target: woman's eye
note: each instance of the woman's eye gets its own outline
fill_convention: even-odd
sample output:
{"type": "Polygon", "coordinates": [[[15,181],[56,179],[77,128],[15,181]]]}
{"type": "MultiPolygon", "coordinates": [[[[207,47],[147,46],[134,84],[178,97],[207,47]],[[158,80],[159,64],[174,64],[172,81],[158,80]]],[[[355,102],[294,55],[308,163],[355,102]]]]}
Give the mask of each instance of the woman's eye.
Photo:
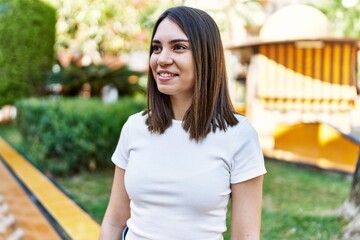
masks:
{"type": "Polygon", "coordinates": [[[179,51],[184,50],[186,49],[186,46],[182,45],[175,45],[174,48],[174,50],[181,50],[179,51]]]}
{"type": "Polygon", "coordinates": [[[160,53],[161,51],[161,47],[159,46],[154,45],[153,47],[152,45],[152,51],[155,53],[160,53]]]}

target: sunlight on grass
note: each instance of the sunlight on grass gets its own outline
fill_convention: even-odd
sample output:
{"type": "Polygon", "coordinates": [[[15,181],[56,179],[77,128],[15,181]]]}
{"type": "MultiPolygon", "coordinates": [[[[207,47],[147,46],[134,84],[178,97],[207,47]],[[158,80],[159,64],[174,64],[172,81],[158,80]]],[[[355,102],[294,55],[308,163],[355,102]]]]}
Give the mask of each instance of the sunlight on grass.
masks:
{"type": "Polygon", "coordinates": [[[270,160],[266,161],[268,172],[265,176],[264,181],[263,213],[262,220],[262,239],[308,239],[325,240],[338,239],[345,222],[342,218],[336,215],[336,209],[342,205],[348,195],[350,189],[351,177],[347,175],[325,171],[309,167],[300,166],[278,161],[270,160]]]}
{"type": "Polygon", "coordinates": [[[22,137],[20,133],[17,129],[14,121],[13,123],[1,124],[0,125],[0,137],[4,138],[5,139],[14,146],[20,147],[19,146],[21,145],[22,137]]]}
{"type": "Polygon", "coordinates": [[[108,202],[111,189],[113,171],[101,171],[94,173],[83,173],[79,175],[73,177],[61,178],[57,178],[56,181],[65,191],[73,197],[75,201],[79,203],[84,209],[88,211],[91,216],[99,223],[100,223],[103,217],[108,202]]]}

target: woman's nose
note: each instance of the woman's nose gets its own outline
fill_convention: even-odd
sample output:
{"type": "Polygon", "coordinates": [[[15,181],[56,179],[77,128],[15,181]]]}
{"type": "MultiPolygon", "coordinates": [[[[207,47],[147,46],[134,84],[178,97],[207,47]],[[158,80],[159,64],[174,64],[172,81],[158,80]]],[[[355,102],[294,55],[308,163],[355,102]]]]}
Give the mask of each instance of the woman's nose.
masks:
{"type": "Polygon", "coordinates": [[[173,59],[171,53],[169,51],[165,50],[163,50],[159,55],[157,63],[160,65],[168,65],[173,63],[173,59]]]}

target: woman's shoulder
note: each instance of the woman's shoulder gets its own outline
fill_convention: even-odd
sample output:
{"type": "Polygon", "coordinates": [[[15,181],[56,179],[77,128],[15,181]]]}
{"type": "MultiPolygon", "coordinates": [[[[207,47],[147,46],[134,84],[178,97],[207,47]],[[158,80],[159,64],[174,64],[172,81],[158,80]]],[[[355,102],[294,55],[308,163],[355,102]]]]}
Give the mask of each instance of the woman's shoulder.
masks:
{"type": "Polygon", "coordinates": [[[235,126],[238,127],[238,128],[243,126],[244,125],[250,124],[250,123],[247,117],[243,115],[236,113],[234,114],[235,118],[239,121],[238,122],[235,126]]]}
{"type": "Polygon", "coordinates": [[[234,115],[238,121],[238,124],[235,125],[234,128],[235,131],[239,131],[244,132],[244,131],[249,132],[256,132],[256,131],[249,119],[245,116],[240,114],[234,114],[234,115]]]}
{"type": "Polygon", "coordinates": [[[137,120],[146,118],[146,114],[147,115],[145,111],[141,111],[130,115],[128,118],[129,119],[133,120],[137,120]]]}
{"type": "Polygon", "coordinates": [[[144,114],[144,111],[142,111],[129,115],[122,128],[122,132],[127,132],[128,134],[133,133],[138,129],[142,129],[146,128],[146,114],[144,114]]]}
{"type": "Polygon", "coordinates": [[[144,111],[140,111],[142,112],[138,112],[133,114],[129,116],[127,122],[128,124],[145,123],[147,116],[146,112],[144,111]]]}

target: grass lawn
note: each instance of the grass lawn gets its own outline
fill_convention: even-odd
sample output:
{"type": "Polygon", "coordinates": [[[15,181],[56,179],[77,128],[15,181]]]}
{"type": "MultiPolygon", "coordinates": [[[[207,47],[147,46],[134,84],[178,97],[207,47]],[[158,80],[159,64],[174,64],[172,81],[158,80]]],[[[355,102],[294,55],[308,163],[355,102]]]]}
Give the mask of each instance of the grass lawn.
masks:
{"type": "Polygon", "coordinates": [[[295,240],[300,239],[313,240],[326,240],[339,239],[340,234],[345,222],[342,218],[334,214],[335,210],[340,207],[347,197],[350,190],[351,180],[351,176],[347,176],[317,169],[295,165],[279,161],[267,160],[266,163],[268,172],[265,176],[264,181],[263,213],[262,218],[262,239],[288,239],[295,240]]]}
{"type": "MultiPolygon", "coordinates": [[[[262,222],[262,239],[265,240],[332,240],[339,239],[340,234],[345,222],[342,218],[332,212],[342,205],[349,193],[351,181],[351,176],[288,163],[269,159],[265,159],[268,172],[265,176],[264,181],[264,188],[262,222]]],[[[65,178],[56,178],[57,183],[67,192],[100,223],[104,213],[108,200],[111,187],[113,171],[100,171],[92,173],[82,173],[81,175],[65,178]]],[[[12,124],[5,126],[0,126],[0,136],[6,139],[16,147],[21,143],[21,138],[12,124]]],[[[225,233],[225,240],[229,240],[229,234],[225,233]]]]}
{"type": "Polygon", "coordinates": [[[109,198],[112,183],[112,179],[113,171],[101,171],[94,173],[82,173],[81,175],[75,176],[68,178],[59,178],[55,180],[61,187],[64,190],[69,194],[88,212],[89,212],[98,223],[101,223],[109,198]]]}

